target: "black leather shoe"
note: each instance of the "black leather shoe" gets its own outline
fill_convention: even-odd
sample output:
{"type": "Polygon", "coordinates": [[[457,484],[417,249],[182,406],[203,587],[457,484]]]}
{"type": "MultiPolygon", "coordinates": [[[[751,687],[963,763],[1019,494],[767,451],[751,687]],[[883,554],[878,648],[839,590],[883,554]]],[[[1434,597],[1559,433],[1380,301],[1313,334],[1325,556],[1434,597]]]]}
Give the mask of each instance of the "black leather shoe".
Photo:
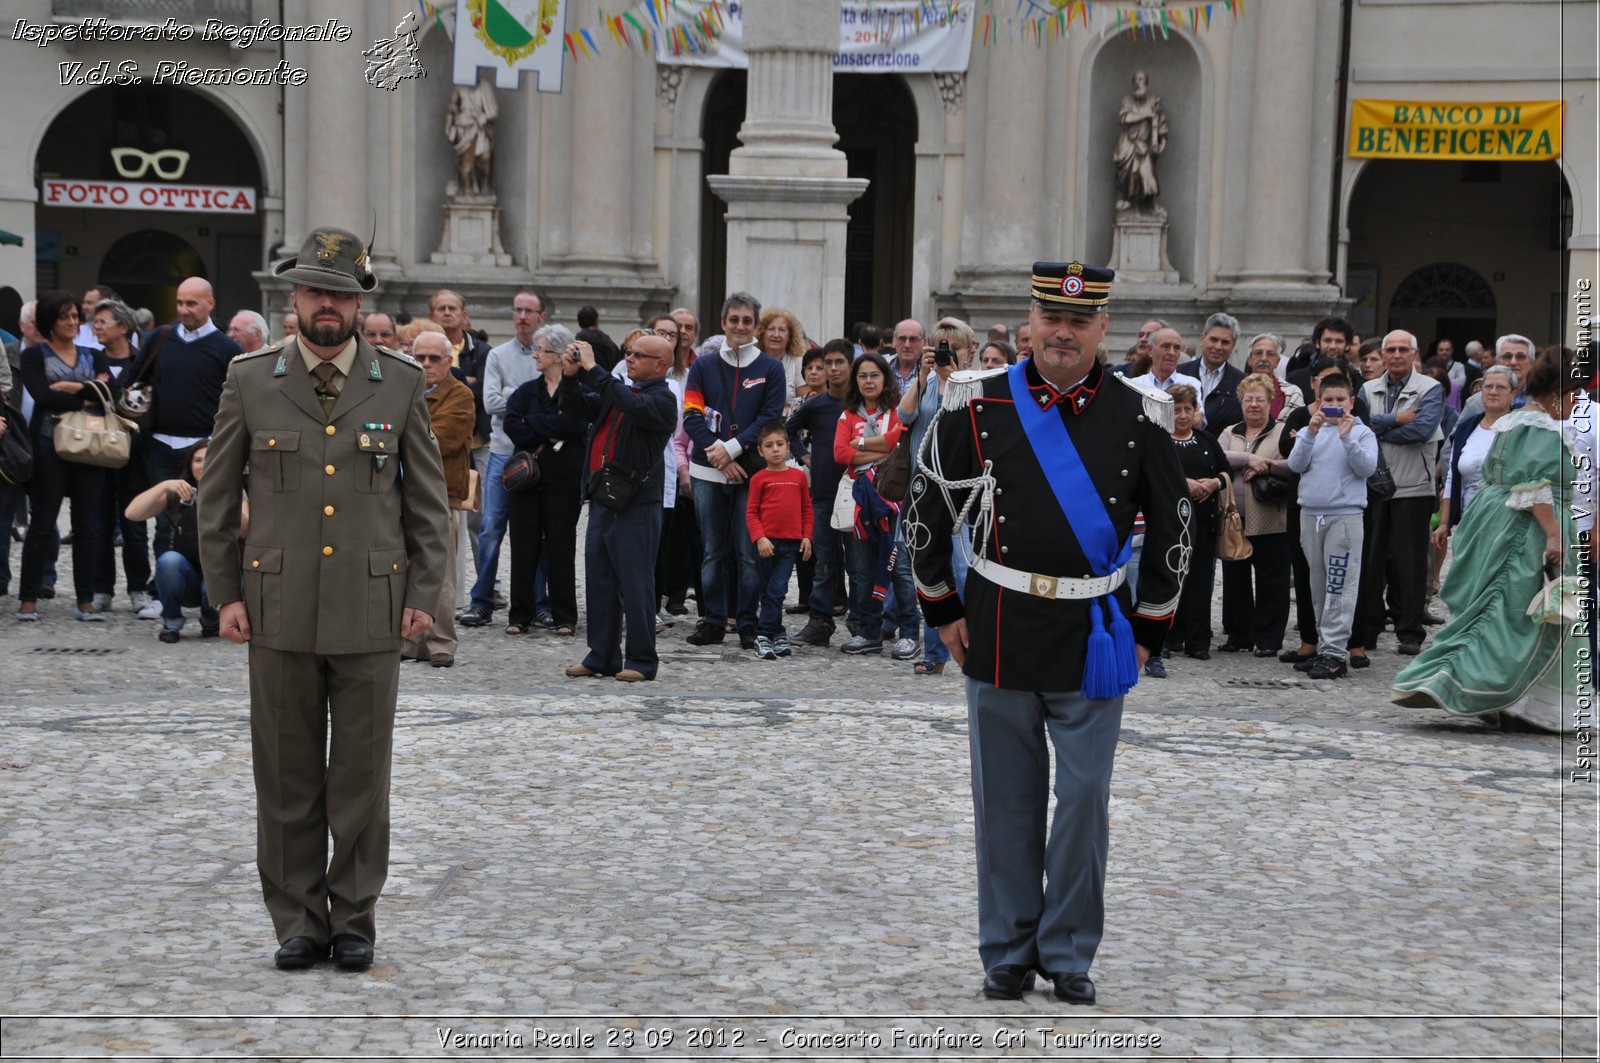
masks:
{"type": "Polygon", "coordinates": [[[1193,651],[1185,651],[1185,657],[1202,661],[1207,661],[1211,659],[1211,655],[1208,649],[1200,649],[1193,651]]]}
{"type": "Polygon", "coordinates": [[[284,970],[304,969],[314,965],[326,955],[326,948],[318,944],[309,937],[297,936],[284,941],[276,952],[274,959],[277,968],[284,970]]]}
{"type": "Polygon", "coordinates": [[[457,617],[457,624],[468,627],[478,627],[487,625],[492,618],[492,611],[478,606],[471,606],[457,617]]]}
{"type": "Polygon", "coordinates": [[[351,935],[339,935],[334,938],[332,944],[332,958],[337,966],[346,970],[364,970],[374,963],[374,949],[371,943],[351,935]]]}
{"type": "Polygon", "coordinates": [[[1095,1001],[1095,987],[1087,972],[1053,975],[1055,997],[1059,1000],[1076,1005],[1092,1005],[1095,1001]]]}
{"type": "Polygon", "coordinates": [[[702,620],[697,625],[695,629],[684,639],[688,644],[700,646],[720,643],[724,640],[726,633],[725,628],[702,620]]]}
{"type": "Polygon", "coordinates": [[[982,989],[984,996],[993,999],[1017,1000],[1034,987],[1035,981],[1034,968],[1024,965],[1001,965],[987,972],[982,989]]]}
{"type": "Polygon", "coordinates": [[[1352,654],[1349,659],[1350,666],[1354,669],[1364,669],[1370,667],[1371,663],[1370,657],[1363,655],[1358,655],[1352,654]]]}
{"type": "Polygon", "coordinates": [[[1251,648],[1246,645],[1236,644],[1230,641],[1227,641],[1215,647],[1217,652],[1231,653],[1239,652],[1251,648]]]}
{"type": "Polygon", "coordinates": [[[1291,649],[1283,652],[1278,655],[1278,660],[1283,663],[1287,664],[1296,665],[1310,661],[1317,656],[1316,650],[1309,654],[1302,655],[1297,649],[1291,649]]]}

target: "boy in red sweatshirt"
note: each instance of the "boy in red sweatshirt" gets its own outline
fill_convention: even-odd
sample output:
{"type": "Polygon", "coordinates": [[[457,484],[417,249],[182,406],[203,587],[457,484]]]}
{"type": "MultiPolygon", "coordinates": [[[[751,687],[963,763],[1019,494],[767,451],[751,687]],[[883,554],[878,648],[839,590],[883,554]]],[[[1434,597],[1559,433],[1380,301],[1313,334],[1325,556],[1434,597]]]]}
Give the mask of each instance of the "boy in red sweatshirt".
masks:
{"type": "Polygon", "coordinates": [[[756,549],[759,579],[763,592],[757,628],[756,655],[765,661],[789,656],[791,651],[782,622],[783,604],[796,558],[811,558],[814,515],[805,471],[788,465],[789,449],[785,426],[781,419],[764,423],[758,432],[758,449],[767,466],[750,477],[746,517],[748,530],[756,549]]]}

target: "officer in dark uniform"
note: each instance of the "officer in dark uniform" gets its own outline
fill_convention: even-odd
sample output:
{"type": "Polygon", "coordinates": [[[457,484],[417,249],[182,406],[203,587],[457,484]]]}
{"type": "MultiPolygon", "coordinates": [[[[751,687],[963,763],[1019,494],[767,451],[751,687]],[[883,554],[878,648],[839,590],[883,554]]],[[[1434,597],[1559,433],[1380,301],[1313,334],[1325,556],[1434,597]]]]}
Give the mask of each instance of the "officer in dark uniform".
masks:
{"type": "Polygon", "coordinates": [[[1104,371],[1094,354],[1107,332],[1111,271],[1078,263],[1035,263],[1029,320],[1034,356],[1014,367],[952,375],[930,448],[913,480],[905,530],[923,611],[966,673],[977,846],[980,951],[988,997],[1016,999],[1033,986],[1035,970],[1053,980],[1056,998],[1079,1005],[1095,1001],[1089,969],[1102,934],[1110,781],[1124,698],[1148,658],[1160,651],[1174,614],[1187,561],[1190,503],[1171,437],[1171,399],[1104,371]],[[958,518],[973,524],[973,552],[963,600],[954,591],[951,535],[958,518]],[[1146,534],[1136,605],[1124,584],[1135,515],[1144,511],[1146,534]],[[1056,813],[1046,837],[1051,745],[1055,752],[1056,813]]]}
{"type": "Polygon", "coordinates": [[[222,637],[249,645],[252,745],[258,804],[258,870],[280,945],[275,961],[281,969],[307,967],[329,954],[344,969],[361,969],[373,963],[374,908],[387,874],[391,752],[401,641],[430,628],[448,561],[448,513],[442,461],[425,406],[425,375],[412,359],[365,343],[355,332],[362,296],[376,286],[361,239],[344,230],[325,228],[311,232],[297,258],[279,264],[274,272],[295,283],[291,303],[301,322],[299,336],[232,361],[227,372],[199,500],[201,558],[210,599],[219,608],[222,637]],[[247,486],[251,510],[246,541],[240,546],[240,500],[247,486]]]}

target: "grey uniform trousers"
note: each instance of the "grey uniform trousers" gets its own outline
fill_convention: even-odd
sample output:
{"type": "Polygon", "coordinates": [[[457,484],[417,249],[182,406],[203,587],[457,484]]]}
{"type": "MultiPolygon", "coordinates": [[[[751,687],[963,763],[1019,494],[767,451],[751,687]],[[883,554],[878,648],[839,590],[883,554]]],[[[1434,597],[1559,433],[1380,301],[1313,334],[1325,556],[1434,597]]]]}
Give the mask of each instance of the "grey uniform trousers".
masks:
{"type": "Polygon", "coordinates": [[[1001,965],[1037,966],[1049,974],[1087,973],[1103,934],[1105,873],[1109,839],[1108,807],[1114,755],[1120,731],[1123,698],[1090,701],[1077,692],[1036,692],[1002,689],[970,678],[966,679],[976,833],[980,956],[986,971],[1001,965]],[[1051,784],[1047,736],[1055,752],[1055,813],[1046,833],[1046,813],[1051,784]]]}
{"type": "Polygon", "coordinates": [[[249,646],[252,740],[258,814],[258,865],[265,901],[280,943],[300,935],[324,944],[342,933],[375,942],[374,908],[387,876],[392,738],[398,689],[399,651],[332,655],[280,651],[249,646]]]}

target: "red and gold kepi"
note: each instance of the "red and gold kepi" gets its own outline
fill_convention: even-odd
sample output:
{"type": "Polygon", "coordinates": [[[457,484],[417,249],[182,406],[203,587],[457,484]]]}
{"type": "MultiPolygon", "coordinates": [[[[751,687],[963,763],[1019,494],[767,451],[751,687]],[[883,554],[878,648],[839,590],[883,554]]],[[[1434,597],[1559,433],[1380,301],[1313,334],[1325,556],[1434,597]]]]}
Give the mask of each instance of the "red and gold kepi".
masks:
{"type": "Polygon", "coordinates": [[[1087,265],[1080,262],[1034,262],[1030,295],[1034,303],[1044,309],[1072,310],[1087,313],[1103,312],[1109,304],[1111,283],[1115,273],[1109,268],[1087,265]]]}

